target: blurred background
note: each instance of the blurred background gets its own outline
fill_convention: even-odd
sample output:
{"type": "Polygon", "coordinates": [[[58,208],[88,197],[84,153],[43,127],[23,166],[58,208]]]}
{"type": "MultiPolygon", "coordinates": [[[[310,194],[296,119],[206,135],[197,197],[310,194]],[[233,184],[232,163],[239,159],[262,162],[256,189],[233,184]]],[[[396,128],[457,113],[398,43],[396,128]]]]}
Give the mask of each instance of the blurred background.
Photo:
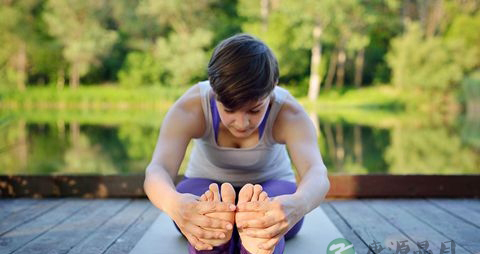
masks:
{"type": "MultiPolygon", "coordinates": [[[[174,101],[192,85],[207,78],[206,68],[214,46],[221,40],[237,33],[249,33],[258,37],[268,44],[277,56],[280,67],[280,85],[288,89],[304,106],[317,127],[320,150],[330,173],[363,174],[480,174],[480,1],[456,0],[186,0],[179,1],[169,0],[0,0],[0,174],[92,174],[107,175],[143,173],[151,158],[163,117],[174,101]]],[[[191,142],[180,171],[184,171],[192,146],[191,142]]]]}

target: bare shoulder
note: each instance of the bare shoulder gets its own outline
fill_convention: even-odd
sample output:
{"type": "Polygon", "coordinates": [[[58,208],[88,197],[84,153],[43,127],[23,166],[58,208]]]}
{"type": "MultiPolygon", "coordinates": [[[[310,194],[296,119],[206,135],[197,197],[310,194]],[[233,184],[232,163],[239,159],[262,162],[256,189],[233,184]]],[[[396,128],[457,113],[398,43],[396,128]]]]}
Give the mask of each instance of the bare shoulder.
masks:
{"type": "Polygon", "coordinates": [[[295,129],[298,129],[304,125],[310,124],[310,120],[305,110],[292,95],[289,94],[286,98],[274,122],[273,135],[274,139],[279,143],[285,144],[287,138],[286,135],[295,129]]]}
{"type": "Polygon", "coordinates": [[[204,133],[205,129],[205,119],[202,106],[201,94],[199,85],[195,84],[184,93],[174,104],[170,110],[174,114],[178,115],[178,120],[184,123],[189,125],[188,129],[192,131],[191,134],[193,138],[197,138],[201,137],[204,133]]]}

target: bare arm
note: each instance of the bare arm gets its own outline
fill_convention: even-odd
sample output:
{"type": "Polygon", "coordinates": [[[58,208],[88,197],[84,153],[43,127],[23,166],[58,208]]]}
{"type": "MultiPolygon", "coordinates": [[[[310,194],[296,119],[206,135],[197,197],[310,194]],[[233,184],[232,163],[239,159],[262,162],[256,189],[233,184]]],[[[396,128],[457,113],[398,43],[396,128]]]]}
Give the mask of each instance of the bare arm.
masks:
{"type": "Polygon", "coordinates": [[[281,137],[286,144],[291,158],[299,174],[300,180],[296,193],[292,195],[302,201],[304,210],[303,213],[306,214],[320,205],[323,201],[330,187],[330,183],[327,174],[327,170],[324,164],[318,147],[316,130],[310,119],[304,110],[297,102],[293,102],[290,106],[287,113],[283,115],[281,131],[281,137]]]}
{"type": "Polygon", "coordinates": [[[162,125],[152,159],[146,170],[146,175],[144,183],[144,189],[147,196],[154,205],[165,212],[168,216],[174,220],[182,232],[193,246],[199,250],[204,250],[213,247],[204,243],[200,239],[221,239],[221,232],[210,230],[204,228],[222,229],[226,229],[229,222],[218,219],[209,217],[204,214],[217,211],[230,211],[235,210],[228,203],[199,202],[199,197],[188,193],[177,193],[174,183],[174,179],[178,173],[179,167],[184,157],[186,148],[192,138],[200,137],[204,131],[204,119],[198,94],[198,87],[191,89],[174,104],[165,117],[162,125]]]}
{"type": "Polygon", "coordinates": [[[160,209],[168,213],[172,205],[176,199],[177,194],[174,183],[174,180],[178,173],[179,167],[184,157],[187,146],[191,139],[197,136],[204,129],[199,125],[200,121],[195,113],[190,111],[194,102],[191,95],[192,91],[190,91],[177,101],[167,113],[163,121],[155,149],[151,161],[146,170],[146,176],[144,184],[144,189],[148,197],[153,204],[160,209]],[[192,128],[192,126],[197,126],[200,128],[192,128]]]}

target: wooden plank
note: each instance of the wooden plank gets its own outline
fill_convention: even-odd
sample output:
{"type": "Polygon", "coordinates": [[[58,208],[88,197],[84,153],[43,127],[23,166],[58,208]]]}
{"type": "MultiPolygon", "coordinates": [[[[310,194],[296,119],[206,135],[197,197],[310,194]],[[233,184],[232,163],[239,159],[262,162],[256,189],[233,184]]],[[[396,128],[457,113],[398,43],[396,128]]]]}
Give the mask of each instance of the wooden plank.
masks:
{"type": "MultiPolygon", "coordinates": [[[[413,240],[395,227],[387,220],[381,217],[377,212],[358,200],[352,200],[350,201],[335,201],[329,202],[332,206],[346,221],[363,242],[372,247],[374,242],[378,243],[377,246],[381,245],[383,248],[387,248],[382,253],[388,253],[392,252],[395,253],[397,241],[408,241],[413,240]]],[[[371,249],[375,251],[375,248],[371,249]]]]}
{"type": "MultiPolygon", "coordinates": [[[[454,216],[466,222],[475,226],[480,229],[480,212],[467,208],[465,204],[464,200],[457,200],[435,199],[428,199],[429,203],[430,202],[441,209],[442,209],[454,216]]],[[[480,201],[476,201],[479,203],[480,205],[480,201]]]]}
{"type": "Polygon", "coordinates": [[[0,199],[0,221],[4,220],[9,216],[14,213],[15,213],[19,212],[40,202],[38,199],[22,198],[18,198],[20,199],[0,199]]]}
{"type": "Polygon", "coordinates": [[[0,236],[15,228],[36,218],[60,205],[65,202],[65,200],[53,199],[45,199],[40,202],[36,203],[32,206],[27,209],[22,210],[11,214],[0,221],[0,236]]]}
{"type": "Polygon", "coordinates": [[[73,254],[78,253],[82,254],[87,253],[102,253],[110,247],[130,226],[149,206],[149,201],[142,199],[134,200],[127,206],[110,219],[87,238],[70,250],[69,254],[73,254]]]}
{"type": "Polygon", "coordinates": [[[329,202],[325,202],[320,206],[328,216],[334,224],[343,235],[345,239],[349,240],[354,246],[356,252],[364,254],[368,253],[369,249],[366,243],[361,240],[355,233],[349,225],[345,223],[345,219],[338,213],[333,209],[329,202]]]}
{"type": "Polygon", "coordinates": [[[50,229],[61,223],[68,218],[79,211],[90,203],[90,200],[68,200],[68,201],[59,206],[56,207],[27,223],[25,223],[6,233],[0,237],[0,253],[9,253],[14,251],[43,234],[50,229]]]}
{"type": "MultiPolygon", "coordinates": [[[[408,238],[413,240],[408,242],[411,251],[418,251],[417,242],[428,241],[428,248],[421,248],[426,251],[430,250],[434,253],[440,253],[442,242],[448,241],[450,240],[427,224],[411,214],[405,211],[410,209],[411,205],[405,205],[404,210],[400,208],[395,200],[363,200],[366,205],[371,207],[380,214],[385,219],[408,236],[408,238]]],[[[471,253],[462,247],[462,246],[456,245],[456,253],[471,253]]],[[[403,204],[409,204],[408,200],[403,204]]]]}
{"type": "Polygon", "coordinates": [[[15,252],[15,254],[54,253],[66,253],[84,239],[90,235],[106,221],[110,219],[114,215],[128,204],[130,200],[126,199],[114,200],[115,199],[105,200],[98,199],[92,201],[80,211],[76,213],[63,222],[48,230],[48,231],[32,241],[28,243],[15,252]]]}
{"type": "Polygon", "coordinates": [[[398,207],[412,214],[425,223],[436,230],[450,240],[452,240],[458,245],[460,245],[472,253],[480,252],[480,230],[476,227],[460,219],[424,200],[414,200],[404,201],[400,200],[395,202],[398,207]]]}
{"type": "Polygon", "coordinates": [[[139,216],[132,225],[110,246],[104,254],[108,254],[129,253],[145,233],[148,229],[154,222],[161,212],[158,208],[151,204],[150,204],[145,212],[139,216]]]}
{"type": "Polygon", "coordinates": [[[480,212],[480,199],[465,199],[463,200],[462,201],[462,205],[469,209],[479,212],[480,212]]]}

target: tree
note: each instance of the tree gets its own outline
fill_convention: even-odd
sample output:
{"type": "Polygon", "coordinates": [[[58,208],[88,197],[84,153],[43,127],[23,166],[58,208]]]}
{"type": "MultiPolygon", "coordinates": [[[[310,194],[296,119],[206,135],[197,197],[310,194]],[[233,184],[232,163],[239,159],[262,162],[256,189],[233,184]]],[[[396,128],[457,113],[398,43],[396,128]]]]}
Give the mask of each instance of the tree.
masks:
{"type": "Polygon", "coordinates": [[[70,86],[74,88],[78,87],[81,77],[87,73],[92,65],[99,63],[101,57],[106,56],[117,38],[117,33],[112,30],[108,30],[102,23],[101,11],[105,4],[103,1],[89,0],[82,1],[68,0],[49,0],[47,3],[44,18],[48,25],[50,34],[58,39],[61,43],[63,47],[63,55],[69,64],[70,70],[70,86]]]}
{"type": "Polygon", "coordinates": [[[42,3],[36,0],[28,1],[20,0],[18,1],[4,1],[0,2],[0,31],[0,46],[0,71],[1,75],[7,78],[0,79],[0,83],[12,84],[16,84],[16,88],[21,91],[25,90],[28,79],[28,75],[31,56],[31,50],[35,47],[38,42],[38,35],[39,31],[36,28],[35,15],[35,11],[42,3]]]}
{"type": "Polygon", "coordinates": [[[154,20],[157,26],[162,27],[162,33],[158,34],[151,46],[137,52],[131,52],[127,58],[127,69],[123,69],[119,74],[122,85],[132,81],[137,83],[129,85],[143,85],[143,82],[152,82],[164,85],[186,85],[196,78],[206,76],[205,68],[208,61],[208,50],[211,46],[214,35],[210,27],[214,20],[214,15],[210,9],[218,1],[208,0],[203,0],[199,1],[193,0],[177,2],[164,0],[160,1],[147,0],[140,3],[136,10],[137,14],[145,17],[154,20]],[[143,71],[141,66],[149,62],[156,62],[153,66],[143,71]]]}
{"type": "Polygon", "coordinates": [[[432,92],[442,92],[449,91],[461,81],[465,70],[471,67],[475,61],[474,54],[467,52],[461,41],[447,41],[440,37],[434,36],[426,39],[418,23],[413,22],[408,26],[405,34],[392,40],[392,47],[387,56],[387,60],[393,71],[393,84],[401,89],[407,89],[420,90],[432,92]]]}

